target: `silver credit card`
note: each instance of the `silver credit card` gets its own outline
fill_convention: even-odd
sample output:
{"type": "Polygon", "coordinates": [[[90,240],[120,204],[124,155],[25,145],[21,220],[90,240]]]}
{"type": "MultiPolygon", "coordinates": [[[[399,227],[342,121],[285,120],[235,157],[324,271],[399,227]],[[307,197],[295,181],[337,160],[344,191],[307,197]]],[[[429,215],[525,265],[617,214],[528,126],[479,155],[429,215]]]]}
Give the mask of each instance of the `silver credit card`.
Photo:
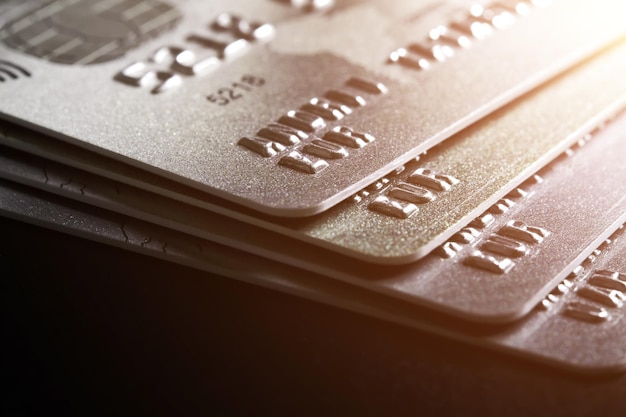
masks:
{"type": "Polygon", "coordinates": [[[360,263],[337,254],[247,224],[157,196],[153,196],[112,182],[45,161],[28,162],[29,155],[21,159],[6,150],[0,161],[0,176],[92,204],[139,218],[343,281],[474,321],[493,322],[509,322],[524,315],[599,244],[626,220],[626,165],[622,162],[626,146],[626,116],[622,116],[594,135],[582,139],[558,159],[515,189],[422,260],[403,266],[385,266],[360,263]]]}
{"type": "Polygon", "coordinates": [[[411,0],[339,2],[317,14],[295,8],[292,2],[238,0],[226,2],[139,0],[57,0],[27,7],[22,15],[8,19],[0,33],[1,66],[13,75],[0,84],[0,112],[1,116],[230,200],[270,214],[295,217],[314,214],[328,208],[481,117],[560,72],[625,34],[626,3],[606,0],[503,1],[456,8],[411,0]]]}
{"type": "Polygon", "coordinates": [[[134,220],[108,212],[39,194],[9,183],[0,182],[0,211],[2,215],[125,249],[230,277],[403,325],[423,330],[468,343],[498,350],[573,371],[588,373],[610,373],[623,372],[626,368],[626,322],[624,316],[624,302],[626,298],[626,238],[623,227],[605,241],[571,274],[562,282],[525,318],[509,326],[486,327],[450,319],[424,309],[365,290],[357,288],[279,263],[204,241],[153,225],[134,220]]]}
{"type": "MultiPolygon", "coordinates": [[[[621,44],[599,55],[592,61],[582,64],[503,108],[406,165],[323,213],[304,219],[285,220],[263,215],[237,205],[163,179],[127,165],[82,149],[9,124],[0,124],[0,143],[127,183],[221,214],[363,260],[377,263],[398,264],[418,260],[439,245],[535,171],[587,133],[623,105],[626,98],[626,78],[618,75],[626,72],[626,44],[621,44]]],[[[121,204],[137,207],[142,206],[138,196],[143,196],[143,206],[151,206],[151,194],[120,188],[124,191],[109,197],[121,204]]],[[[169,203],[164,203],[174,211],[178,210],[169,203]]]]}

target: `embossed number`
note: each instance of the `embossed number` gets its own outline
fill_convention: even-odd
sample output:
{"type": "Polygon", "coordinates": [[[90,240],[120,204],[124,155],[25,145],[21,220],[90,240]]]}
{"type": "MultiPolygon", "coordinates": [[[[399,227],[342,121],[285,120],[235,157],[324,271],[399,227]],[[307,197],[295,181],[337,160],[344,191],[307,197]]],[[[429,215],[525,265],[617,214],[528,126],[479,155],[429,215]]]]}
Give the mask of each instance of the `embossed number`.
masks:
{"type": "MultiPolygon", "coordinates": [[[[197,76],[212,70],[219,66],[224,62],[236,57],[247,50],[251,43],[261,43],[270,40],[274,35],[275,29],[271,24],[247,20],[235,15],[227,13],[221,13],[209,26],[208,34],[189,34],[185,39],[189,43],[186,47],[168,46],[160,48],[150,57],[144,61],[134,62],[114,76],[115,80],[132,86],[150,89],[153,94],[162,92],[179,85],[183,82],[181,75],[188,76],[197,76]]],[[[221,89],[216,93],[224,98],[215,97],[208,100],[224,106],[234,99],[242,97],[241,93],[235,92],[235,88],[246,89],[246,85],[257,87],[263,85],[265,81],[261,78],[252,76],[245,76],[241,79],[242,83],[221,89]]]]}

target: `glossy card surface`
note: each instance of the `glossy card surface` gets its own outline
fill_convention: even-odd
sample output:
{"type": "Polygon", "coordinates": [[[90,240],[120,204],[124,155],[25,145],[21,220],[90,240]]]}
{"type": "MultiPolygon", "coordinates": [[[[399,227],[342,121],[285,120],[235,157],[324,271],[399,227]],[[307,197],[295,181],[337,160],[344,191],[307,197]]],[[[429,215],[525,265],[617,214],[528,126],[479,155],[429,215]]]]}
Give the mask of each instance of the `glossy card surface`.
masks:
{"type": "Polygon", "coordinates": [[[626,4],[609,0],[585,1],[511,1],[478,4],[399,1],[314,2],[312,7],[295,7],[292,1],[226,2],[138,0],[58,0],[49,2],[13,2],[19,11],[5,10],[0,35],[1,64],[10,74],[0,85],[0,113],[3,117],[81,146],[125,161],[243,205],[275,215],[295,217],[315,214],[335,204],[474,121],[622,36],[625,32],[626,4]]]}

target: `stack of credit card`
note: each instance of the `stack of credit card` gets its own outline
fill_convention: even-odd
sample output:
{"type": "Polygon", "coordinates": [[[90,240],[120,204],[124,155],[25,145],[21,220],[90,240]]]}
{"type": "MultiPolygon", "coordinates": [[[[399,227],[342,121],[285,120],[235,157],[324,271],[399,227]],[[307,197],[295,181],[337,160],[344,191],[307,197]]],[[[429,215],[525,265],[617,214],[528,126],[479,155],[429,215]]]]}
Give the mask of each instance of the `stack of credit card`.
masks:
{"type": "Polygon", "coordinates": [[[626,114],[626,3],[607,0],[393,0],[180,0],[5,0],[0,6],[0,214],[9,217],[454,338],[580,372],[601,373],[626,371],[626,114]]]}

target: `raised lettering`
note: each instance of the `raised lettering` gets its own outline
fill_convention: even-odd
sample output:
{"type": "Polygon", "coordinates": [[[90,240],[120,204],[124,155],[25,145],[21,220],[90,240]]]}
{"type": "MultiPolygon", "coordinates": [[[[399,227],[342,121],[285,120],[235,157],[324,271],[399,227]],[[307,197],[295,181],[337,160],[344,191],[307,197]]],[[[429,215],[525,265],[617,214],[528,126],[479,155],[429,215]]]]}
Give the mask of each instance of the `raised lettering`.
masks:
{"type": "Polygon", "coordinates": [[[147,88],[151,88],[151,92],[155,94],[167,91],[182,84],[182,78],[177,74],[167,71],[150,69],[144,62],[136,62],[123,69],[114,78],[118,81],[133,86],[147,88]]]}
{"type": "Polygon", "coordinates": [[[588,280],[588,282],[591,286],[619,291],[626,294],[626,282],[623,282],[626,278],[623,274],[616,272],[605,270],[598,270],[588,280]]]}
{"type": "Polygon", "coordinates": [[[417,204],[422,204],[430,202],[435,199],[435,195],[429,190],[419,186],[407,183],[401,182],[392,188],[388,193],[389,196],[395,198],[405,201],[417,204]]]}
{"type": "Polygon", "coordinates": [[[430,69],[431,65],[429,61],[425,58],[419,55],[414,53],[410,53],[406,48],[400,48],[390,53],[389,58],[389,62],[396,63],[408,68],[416,69],[421,70],[425,70],[430,69]]]}
{"type": "Polygon", "coordinates": [[[501,214],[505,213],[516,204],[516,203],[509,199],[505,198],[500,200],[495,204],[488,209],[488,211],[494,214],[501,214]]]}
{"type": "MultiPolygon", "coordinates": [[[[530,11],[530,5],[528,1],[503,0],[492,3],[486,7],[479,3],[473,4],[467,13],[458,20],[453,21],[446,25],[440,25],[430,30],[426,39],[421,42],[412,43],[405,47],[397,49],[390,53],[388,62],[399,64],[407,68],[422,70],[430,69],[432,63],[445,61],[454,56],[456,49],[469,47],[474,40],[482,40],[494,33],[498,29],[503,29],[513,25],[519,16],[527,15],[530,11]]],[[[531,0],[532,4],[539,7],[546,5],[552,0],[531,0]]]]}
{"type": "Polygon", "coordinates": [[[315,114],[327,120],[332,121],[340,120],[347,114],[351,114],[351,109],[343,104],[333,102],[325,99],[313,98],[310,102],[302,106],[301,110],[315,114]]]}
{"type": "Polygon", "coordinates": [[[307,139],[309,135],[298,129],[288,126],[276,123],[273,123],[263,128],[257,132],[257,135],[280,143],[286,146],[294,145],[298,143],[302,140],[307,139]]]}
{"type": "Polygon", "coordinates": [[[601,307],[595,306],[580,302],[570,302],[565,305],[561,311],[563,315],[568,316],[572,318],[591,323],[599,323],[607,321],[610,317],[608,311],[601,307]]]}
{"type": "Polygon", "coordinates": [[[232,59],[241,55],[249,49],[249,42],[244,39],[237,39],[225,41],[218,40],[205,35],[192,34],[187,37],[186,40],[192,43],[199,44],[204,49],[214,50],[215,57],[223,60],[232,59]]]}
{"type": "Polygon", "coordinates": [[[471,227],[466,227],[453,235],[450,239],[450,241],[455,242],[462,244],[468,244],[473,242],[480,236],[480,232],[478,230],[471,227]]]}
{"type": "Polygon", "coordinates": [[[440,62],[442,62],[454,56],[454,50],[448,45],[440,43],[431,39],[429,39],[422,43],[413,43],[408,46],[408,50],[426,58],[430,59],[434,59],[440,62]]]}
{"type": "Polygon", "coordinates": [[[160,64],[169,66],[174,71],[187,75],[199,75],[214,69],[220,64],[220,60],[215,56],[211,56],[200,58],[191,50],[169,46],[161,48],[155,52],[152,58],[153,61],[160,64]]]}
{"type": "Polygon", "coordinates": [[[450,25],[451,28],[456,30],[462,33],[473,37],[480,40],[484,39],[490,35],[494,33],[494,28],[489,24],[483,21],[477,16],[473,16],[470,14],[464,19],[460,21],[452,22],[450,25]]]}
{"type": "Polygon", "coordinates": [[[355,94],[342,90],[330,90],[325,93],[325,97],[333,101],[341,103],[350,107],[361,107],[367,104],[364,98],[359,95],[355,94]]]}
{"type": "Polygon", "coordinates": [[[283,157],[279,160],[279,164],[284,166],[304,173],[311,174],[315,174],[319,172],[328,167],[328,163],[326,161],[322,160],[313,161],[297,151],[291,151],[289,154],[283,157]]]}
{"type": "Polygon", "coordinates": [[[395,217],[401,219],[406,219],[418,211],[417,206],[413,204],[391,199],[385,196],[379,196],[374,201],[369,204],[368,208],[372,210],[388,216],[395,217]]]}
{"type": "Polygon", "coordinates": [[[320,11],[332,7],[334,4],[334,0],[280,0],[281,2],[286,3],[290,5],[295,8],[303,9],[307,11],[320,11]]]}
{"type": "Polygon", "coordinates": [[[329,159],[338,159],[343,158],[348,156],[348,152],[342,146],[319,139],[315,139],[309,143],[303,148],[303,152],[315,156],[322,158],[329,159]]]}
{"type": "Polygon", "coordinates": [[[519,187],[517,188],[516,188],[509,193],[508,196],[514,198],[524,198],[528,196],[528,192],[519,187]]]}
{"type": "Polygon", "coordinates": [[[228,13],[222,13],[216,17],[216,18],[212,24],[212,29],[218,32],[226,32],[232,34],[233,37],[245,39],[249,41],[262,42],[270,40],[275,35],[275,30],[273,26],[269,24],[260,22],[249,21],[235,15],[228,13]]]}
{"type": "Polygon", "coordinates": [[[199,44],[204,48],[214,50],[219,58],[224,59],[231,59],[237,57],[247,50],[250,42],[266,42],[274,36],[275,31],[272,25],[258,22],[251,22],[229,13],[220,13],[210,26],[211,32],[207,35],[203,35],[193,34],[187,37],[188,41],[199,44]]]}
{"type": "Polygon", "coordinates": [[[510,237],[514,239],[523,241],[531,244],[540,243],[551,233],[545,229],[538,227],[529,226],[520,221],[510,220],[504,227],[500,229],[499,234],[510,237]]]}
{"type": "Polygon", "coordinates": [[[451,176],[443,174],[438,174],[431,170],[423,168],[419,168],[410,175],[407,180],[408,182],[426,187],[436,191],[448,191],[454,185],[459,183],[459,180],[451,176]]]}
{"type": "Polygon", "coordinates": [[[442,258],[447,258],[447,259],[455,257],[462,249],[462,245],[458,243],[454,242],[447,242],[437,248],[433,252],[434,254],[442,258]]]}
{"type": "Polygon", "coordinates": [[[242,137],[238,142],[239,145],[247,148],[264,157],[271,157],[277,155],[281,151],[285,149],[284,145],[269,140],[253,136],[251,137],[242,137]]]}
{"type": "Polygon", "coordinates": [[[386,94],[388,91],[387,87],[383,84],[369,81],[361,78],[355,77],[351,77],[346,83],[347,86],[372,94],[386,94]]]}
{"type": "Polygon", "coordinates": [[[460,32],[447,27],[442,25],[430,31],[429,36],[432,40],[440,41],[442,43],[455,47],[467,48],[471,45],[471,41],[468,36],[460,32]]]}
{"type": "Polygon", "coordinates": [[[516,13],[515,7],[514,7],[498,2],[489,5],[487,9],[483,13],[483,17],[491,23],[495,28],[502,29],[510,26],[515,23],[515,15],[512,13],[516,13]]]}
{"type": "Polygon", "coordinates": [[[526,255],[529,250],[527,246],[522,243],[510,238],[494,235],[489,238],[488,240],[481,244],[481,250],[509,257],[520,257],[526,255]]]}
{"type": "Polygon", "coordinates": [[[489,213],[486,213],[474,219],[469,225],[474,228],[481,229],[486,227],[493,223],[495,219],[493,215],[489,213]]]}
{"type": "Polygon", "coordinates": [[[485,254],[480,251],[474,251],[464,262],[466,265],[476,267],[491,272],[499,274],[507,274],[516,264],[509,258],[498,259],[494,256],[485,254]]]}
{"type": "Polygon", "coordinates": [[[328,141],[355,148],[361,148],[374,141],[376,139],[371,134],[358,132],[348,127],[340,126],[326,133],[323,138],[328,141]]]}
{"type": "Polygon", "coordinates": [[[576,293],[579,296],[591,300],[608,307],[620,308],[624,305],[625,295],[620,291],[594,287],[589,285],[587,285],[579,289],[576,293]]]}
{"type": "Polygon", "coordinates": [[[301,111],[296,111],[292,110],[278,120],[278,122],[309,133],[314,132],[325,127],[326,124],[322,118],[312,113],[301,111]]]}

